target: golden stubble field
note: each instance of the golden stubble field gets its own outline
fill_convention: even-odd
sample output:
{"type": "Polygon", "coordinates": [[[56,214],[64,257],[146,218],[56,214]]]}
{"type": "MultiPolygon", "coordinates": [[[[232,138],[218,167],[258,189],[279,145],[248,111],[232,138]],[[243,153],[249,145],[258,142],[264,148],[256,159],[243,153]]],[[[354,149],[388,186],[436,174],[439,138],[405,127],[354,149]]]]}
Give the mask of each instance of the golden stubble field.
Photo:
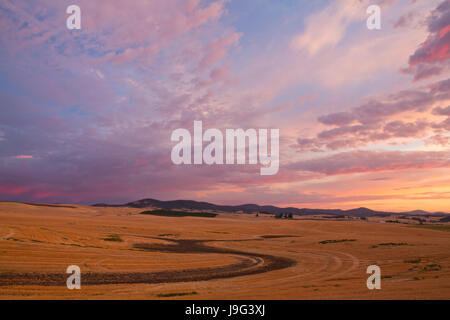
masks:
{"type": "Polygon", "coordinates": [[[138,214],[143,209],[121,208],[106,208],[72,205],[65,207],[38,206],[18,203],[2,202],[0,206],[0,299],[450,299],[450,232],[416,228],[410,226],[359,221],[280,220],[265,216],[222,214],[214,218],[179,217],[161,217],[138,214]],[[69,290],[65,285],[65,271],[68,265],[78,265],[81,269],[81,290],[69,290]],[[373,264],[380,266],[382,275],[381,290],[368,290],[366,286],[366,267],[373,264]],[[345,239],[353,241],[336,242],[345,239]]]}

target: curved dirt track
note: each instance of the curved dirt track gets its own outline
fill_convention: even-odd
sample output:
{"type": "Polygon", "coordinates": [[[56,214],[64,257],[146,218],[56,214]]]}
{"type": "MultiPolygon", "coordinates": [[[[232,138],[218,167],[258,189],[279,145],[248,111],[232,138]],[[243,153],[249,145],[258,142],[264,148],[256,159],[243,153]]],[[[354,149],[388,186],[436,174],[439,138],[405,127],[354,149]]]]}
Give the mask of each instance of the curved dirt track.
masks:
{"type": "MultiPolygon", "coordinates": [[[[145,237],[172,242],[174,244],[157,244],[139,243],[134,245],[134,248],[150,251],[154,251],[174,253],[214,253],[232,255],[236,257],[238,262],[233,264],[212,268],[202,268],[182,270],[153,272],[111,273],[90,272],[82,274],[82,285],[119,284],[132,284],[145,283],[149,284],[194,281],[201,281],[224,278],[228,278],[265,272],[282,269],[293,266],[297,263],[293,260],[288,258],[270,255],[247,252],[224,248],[208,246],[203,243],[208,242],[243,241],[247,240],[193,240],[173,239],[154,237],[145,237]]],[[[7,273],[0,273],[0,286],[21,285],[60,286],[65,286],[68,275],[64,273],[19,273],[9,272],[7,273]]],[[[278,237],[287,237],[285,236],[271,236],[271,238],[278,237]]],[[[262,236],[259,240],[263,240],[266,236],[262,236]]],[[[256,239],[246,239],[249,240],[258,240],[256,239]]]]}

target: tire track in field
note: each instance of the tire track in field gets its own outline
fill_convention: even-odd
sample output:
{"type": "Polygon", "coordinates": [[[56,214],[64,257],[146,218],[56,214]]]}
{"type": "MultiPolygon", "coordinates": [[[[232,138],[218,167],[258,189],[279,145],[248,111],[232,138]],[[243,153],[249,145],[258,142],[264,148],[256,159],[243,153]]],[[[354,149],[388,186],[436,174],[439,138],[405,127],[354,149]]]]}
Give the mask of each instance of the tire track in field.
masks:
{"type": "MultiPolygon", "coordinates": [[[[171,243],[169,244],[136,243],[133,247],[147,251],[153,251],[173,253],[193,253],[206,254],[210,253],[231,255],[236,257],[238,262],[233,264],[211,268],[202,268],[153,272],[107,273],[94,272],[82,273],[81,281],[83,285],[122,284],[129,284],[146,283],[150,284],[159,283],[181,282],[196,281],[205,281],[215,279],[236,277],[241,276],[262,273],[286,268],[296,265],[295,261],[291,259],[272,255],[247,252],[226,248],[211,246],[204,244],[209,242],[244,241],[270,238],[264,236],[256,239],[218,240],[196,240],[174,239],[146,236],[149,238],[163,240],[171,243]]],[[[21,285],[62,286],[66,285],[67,274],[63,273],[17,273],[9,272],[7,273],[0,273],[0,286],[21,285]]],[[[271,238],[278,237],[287,237],[285,236],[269,236],[271,238]]]]}

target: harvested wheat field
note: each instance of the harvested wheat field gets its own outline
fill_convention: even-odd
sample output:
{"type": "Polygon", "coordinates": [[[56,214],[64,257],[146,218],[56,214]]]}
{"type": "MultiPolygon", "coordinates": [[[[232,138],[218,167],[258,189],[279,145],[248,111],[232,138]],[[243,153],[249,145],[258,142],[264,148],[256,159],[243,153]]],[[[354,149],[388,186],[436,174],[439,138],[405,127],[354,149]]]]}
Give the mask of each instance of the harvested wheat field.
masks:
{"type": "Polygon", "coordinates": [[[0,299],[450,299],[450,233],[446,227],[437,230],[394,224],[386,224],[363,221],[322,221],[310,219],[279,220],[266,215],[233,214],[221,213],[214,217],[170,217],[139,214],[144,210],[124,207],[94,207],[74,205],[44,205],[4,202],[0,204],[0,299]],[[66,286],[66,267],[77,264],[81,269],[81,290],[69,290],[66,286]],[[369,290],[366,285],[367,277],[366,268],[373,263],[381,268],[381,290],[369,290]]]}

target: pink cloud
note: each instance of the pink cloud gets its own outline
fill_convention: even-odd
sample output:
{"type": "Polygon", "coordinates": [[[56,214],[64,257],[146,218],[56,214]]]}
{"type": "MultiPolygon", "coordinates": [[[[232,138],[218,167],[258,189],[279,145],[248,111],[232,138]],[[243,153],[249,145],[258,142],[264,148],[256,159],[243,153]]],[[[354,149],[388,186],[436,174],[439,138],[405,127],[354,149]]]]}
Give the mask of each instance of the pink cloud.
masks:
{"type": "Polygon", "coordinates": [[[301,161],[291,164],[289,168],[295,170],[308,171],[315,172],[327,175],[332,175],[389,171],[394,171],[415,169],[450,168],[450,151],[437,152],[415,151],[378,151],[356,150],[355,151],[343,152],[337,154],[315,159],[301,161]]]}
{"type": "Polygon", "coordinates": [[[433,114],[438,115],[450,116],[450,106],[448,106],[444,108],[440,107],[436,107],[434,110],[433,108],[433,114]]]}
{"type": "Polygon", "coordinates": [[[223,14],[226,1],[222,0],[213,1],[205,5],[202,1],[194,0],[185,1],[181,0],[146,0],[127,2],[116,0],[109,1],[107,5],[101,5],[94,1],[82,0],[77,2],[82,11],[82,30],[75,32],[69,32],[63,29],[66,17],[64,5],[55,5],[54,1],[48,0],[35,0],[32,5],[25,5],[19,2],[6,0],[0,5],[7,10],[0,10],[0,25],[4,31],[0,37],[0,41],[12,52],[40,45],[46,45],[51,52],[59,45],[65,56],[77,56],[78,60],[91,59],[103,63],[109,61],[119,64],[139,60],[147,62],[153,58],[155,54],[166,48],[175,38],[187,34],[196,28],[219,19],[223,14]],[[90,50],[99,51],[105,54],[100,58],[91,58],[86,53],[90,50]],[[81,45],[86,50],[79,50],[81,45]]]}
{"type": "Polygon", "coordinates": [[[27,186],[5,186],[0,185],[0,193],[10,195],[20,195],[31,190],[31,187],[27,186]]]}
{"type": "Polygon", "coordinates": [[[209,44],[206,49],[206,53],[201,61],[199,66],[201,70],[207,69],[215,64],[219,60],[225,57],[229,47],[236,46],[241,38],[242,34],[238,32],[232,32],[220,39],[216,39],[209,44]]]}
{"type": "Polygon", "coordinates": [[[414,73],[414,80],[416,81],[428,78],[440,74],[450,66],[449,60],[450,56],[450,0],[444,0],[431,14],[427,21],[428,25],[429,34],[427,38],[415,52],[409,57],[409,68],[406,72],[414,73]]]}
{"type": "MultiPolygon", "coordinates": [[[[350,110],[321,116],[317,119],[320,123],[330,126],[335,126],[334,128],[322,130],[314,138],[299,138],[293,147],[303,151],[307,150],[317,152],[317,151],[334,150],[364,146],[379,141],[385,141],[398,138],[425,138],[429,131],[447,129],[447,121],[436,123],[425,119],[430,116],[429,110],[433,104],[447,101],[450,97],[450,78],[427,86],[398,92],[378,97],[350,110]],[[424,119],[409,122],[397,119],[400,115],[411,113],[421,115],[424,119]]],[[[435,108],[433,114],[447,115],[447,109],[435,108]]]]}
{"type": "Polygon", "coordinates": [[[422,120],[419,120],[415,122],[406,122],[398,120],[396,121],[392,121],[386,124],[384,128],[384,132],[394,137],[414,137],[423,132],[429,127],[428,123],[422,120]]]}
{"type": "Polygon", "coordinates": [[[355,117],[354,115],[347,112],[339,112],[337,113],[321,116],[318,119],[318,121],[324,124],[329,125],[337,125],[341,126],[343,125],[347,125],[355,121],[355,117]]]}

